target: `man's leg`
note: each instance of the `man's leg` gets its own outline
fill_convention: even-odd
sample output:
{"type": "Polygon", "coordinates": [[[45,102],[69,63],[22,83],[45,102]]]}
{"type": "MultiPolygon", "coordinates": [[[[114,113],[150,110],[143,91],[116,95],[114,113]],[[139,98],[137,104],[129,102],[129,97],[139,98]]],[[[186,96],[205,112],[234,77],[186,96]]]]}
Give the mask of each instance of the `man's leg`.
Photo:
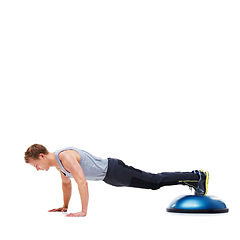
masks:
{"type": "Polygon", "coordinates": [[[193,183],[197,183],[199,180],[199,176],[197,173],[189,172],[165,172],[157,174],[148,173],[124,164],[121,160],[109,158],[109,162],[108,171],[104,181],[109,184],[116,186],[123,186],[140,188],[149,189],[155,190],[160,188],[160,187],[180,184],[185,185],[189,185],[188,182],[193,183]]]}

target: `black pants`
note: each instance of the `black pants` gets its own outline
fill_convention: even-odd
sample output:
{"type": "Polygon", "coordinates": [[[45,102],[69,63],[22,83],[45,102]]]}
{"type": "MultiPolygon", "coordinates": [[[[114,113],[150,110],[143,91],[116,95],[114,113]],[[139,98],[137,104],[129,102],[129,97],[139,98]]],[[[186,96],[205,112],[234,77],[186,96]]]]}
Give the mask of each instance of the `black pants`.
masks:
{"type": "Polygon", "coordinates": [[[118,159],[108,158],[108,168],[107,173],[103,181],[111,185],[116,186],[122,186],[149,189],[155,190],[160,188],[160,187],[180,184],[186,185],[181,181],[187,181],[187,180],[191,181],[199,179],[197,174],[190,172],[166,172],[155,174],[142,171],[126,165],[124,162],[118,159]]]}

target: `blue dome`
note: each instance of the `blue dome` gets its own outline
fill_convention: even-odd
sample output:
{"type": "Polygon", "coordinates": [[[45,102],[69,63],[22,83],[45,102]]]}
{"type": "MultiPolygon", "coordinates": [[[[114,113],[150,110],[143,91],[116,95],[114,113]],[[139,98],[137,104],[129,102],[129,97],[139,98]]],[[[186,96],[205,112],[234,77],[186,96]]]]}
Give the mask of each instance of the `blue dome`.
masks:
{"type": "Polygon", "coordinates": [[[204,196],[190,195],[186,195],[184,196],[180,196],[173,200],[170,205],[167,209],[168,212],[189,213],[224,213],[229,211],[224,202],[218,198],[214,196],[204,196]]]}

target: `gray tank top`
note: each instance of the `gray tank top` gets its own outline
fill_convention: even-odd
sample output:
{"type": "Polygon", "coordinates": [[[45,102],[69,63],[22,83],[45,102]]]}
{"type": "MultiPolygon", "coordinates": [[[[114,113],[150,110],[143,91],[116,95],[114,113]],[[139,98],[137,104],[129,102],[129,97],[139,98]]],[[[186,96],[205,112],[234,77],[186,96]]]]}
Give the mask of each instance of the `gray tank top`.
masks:
{"type": "Polygon", "coordinates": [[[73,178],[72,177],[71,173],[66,170],[63,166],[59,158],[59,153],[65,150],[73,150],[79,153],[80,157],[81,157],[80,164],[84,173],[86,179],[89,180],[95,180],[95,181],[104,179],[106,175],[108,167],[108,159],[104,159],[97,157],[96,157],[89,153],[83,150],[73,147],[68,147],[60,149],[54,152],[55,154],[56,159],[62,170],[62,172],[65,176],[69,177],[73,178]]]}

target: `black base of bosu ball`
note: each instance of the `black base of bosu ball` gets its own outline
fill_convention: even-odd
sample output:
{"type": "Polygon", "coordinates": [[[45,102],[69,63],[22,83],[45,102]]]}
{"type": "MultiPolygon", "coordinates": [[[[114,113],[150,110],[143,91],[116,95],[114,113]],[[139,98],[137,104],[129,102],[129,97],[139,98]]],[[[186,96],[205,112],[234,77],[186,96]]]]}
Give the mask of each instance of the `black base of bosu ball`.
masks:
{"type": "Polygon", "coordinates": [[[214,196],[206,196],[190,195],[186,195],[184,196],[180,196],[173,200],[167,209],[167,212],[182,213],[206,213],[210,214],[215,213],[227,213],[229,210],[224,202],[218,198],[214,196]]]}

